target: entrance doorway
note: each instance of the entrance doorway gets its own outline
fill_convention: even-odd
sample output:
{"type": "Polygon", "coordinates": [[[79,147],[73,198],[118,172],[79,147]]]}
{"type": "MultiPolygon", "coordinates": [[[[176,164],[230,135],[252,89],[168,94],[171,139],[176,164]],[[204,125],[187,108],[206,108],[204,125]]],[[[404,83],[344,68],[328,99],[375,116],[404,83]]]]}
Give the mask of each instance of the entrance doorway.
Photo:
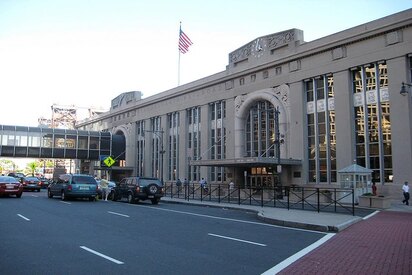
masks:
{"type": "Polygon", "coordinates": [[[250,188],[271,187],[277,186],[279,182],[278,177],[278,175],[269,174],[267,175],[250,175],[247,177],[246,188],[250,188]]]}

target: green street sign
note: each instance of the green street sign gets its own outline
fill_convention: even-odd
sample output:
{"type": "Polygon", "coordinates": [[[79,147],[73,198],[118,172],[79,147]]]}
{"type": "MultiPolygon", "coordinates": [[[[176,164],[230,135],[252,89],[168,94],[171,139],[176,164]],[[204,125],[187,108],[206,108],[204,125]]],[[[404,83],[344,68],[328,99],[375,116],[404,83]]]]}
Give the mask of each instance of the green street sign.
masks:
{"type": "Polygon", "coordinates": [[[110,156],[108,156],[108,157],[103,160],[103,161],[106,165],[107,167],[111,167],[115,162],[115,160],[110,156]]]}

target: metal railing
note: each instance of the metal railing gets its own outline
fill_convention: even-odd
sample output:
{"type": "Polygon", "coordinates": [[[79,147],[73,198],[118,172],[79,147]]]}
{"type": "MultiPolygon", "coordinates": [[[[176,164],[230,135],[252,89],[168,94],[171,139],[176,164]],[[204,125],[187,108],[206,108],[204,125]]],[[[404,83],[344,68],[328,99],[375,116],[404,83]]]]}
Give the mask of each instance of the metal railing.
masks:
{"type": "Polygon", "coordinates": [[[238,188],[236,187],[231,188],[226,184],[208,184],[205,189],[196,183],[178,186],[174,183],[165,183],[165,197],[183,199],[188,201],[193,200],[208,201],[218,203],[225,203],[243,205],[252,205],[264,207],[272,207],[302,210],[310,210],[320,212],[350,213],[355,216],[355,206],[354,189],[334,188],[297,187],[291,186],[238,188]]]}

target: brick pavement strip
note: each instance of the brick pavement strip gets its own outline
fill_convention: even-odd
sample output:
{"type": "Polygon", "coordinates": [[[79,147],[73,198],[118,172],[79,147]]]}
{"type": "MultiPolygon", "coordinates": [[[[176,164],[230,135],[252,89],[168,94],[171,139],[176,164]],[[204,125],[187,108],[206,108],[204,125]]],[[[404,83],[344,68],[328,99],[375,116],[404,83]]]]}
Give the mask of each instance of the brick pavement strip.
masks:
{"type": "Polygon", "coordinates": [[[349,274],[353,275],[358,274],[385,274],[408,275],[412,274],[412,213],[385,211],[377,214],[368,219],[357,223],[337,234],[327,242],[284,269],[277,274],[349,274]]]}

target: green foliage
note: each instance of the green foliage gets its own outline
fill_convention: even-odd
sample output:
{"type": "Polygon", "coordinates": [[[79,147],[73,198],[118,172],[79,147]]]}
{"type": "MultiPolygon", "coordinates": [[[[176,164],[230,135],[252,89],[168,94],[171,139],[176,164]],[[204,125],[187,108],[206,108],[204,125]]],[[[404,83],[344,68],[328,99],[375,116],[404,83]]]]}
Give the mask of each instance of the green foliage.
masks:
{"type": "Polygon", "coordinates": [[[31,162],[27,164],[28,171],[29,169],[33,177],[35,172],[35,171],[38,166],[39,168],[38,162],[31,162]]]}
{"type": "Polygon", "coordinates": [[[6,159],[0,159],[0,169],[2,174],[4,170],[5,171],[14,171],[17,167],[17,166],[13,161],[6,159]]]}

